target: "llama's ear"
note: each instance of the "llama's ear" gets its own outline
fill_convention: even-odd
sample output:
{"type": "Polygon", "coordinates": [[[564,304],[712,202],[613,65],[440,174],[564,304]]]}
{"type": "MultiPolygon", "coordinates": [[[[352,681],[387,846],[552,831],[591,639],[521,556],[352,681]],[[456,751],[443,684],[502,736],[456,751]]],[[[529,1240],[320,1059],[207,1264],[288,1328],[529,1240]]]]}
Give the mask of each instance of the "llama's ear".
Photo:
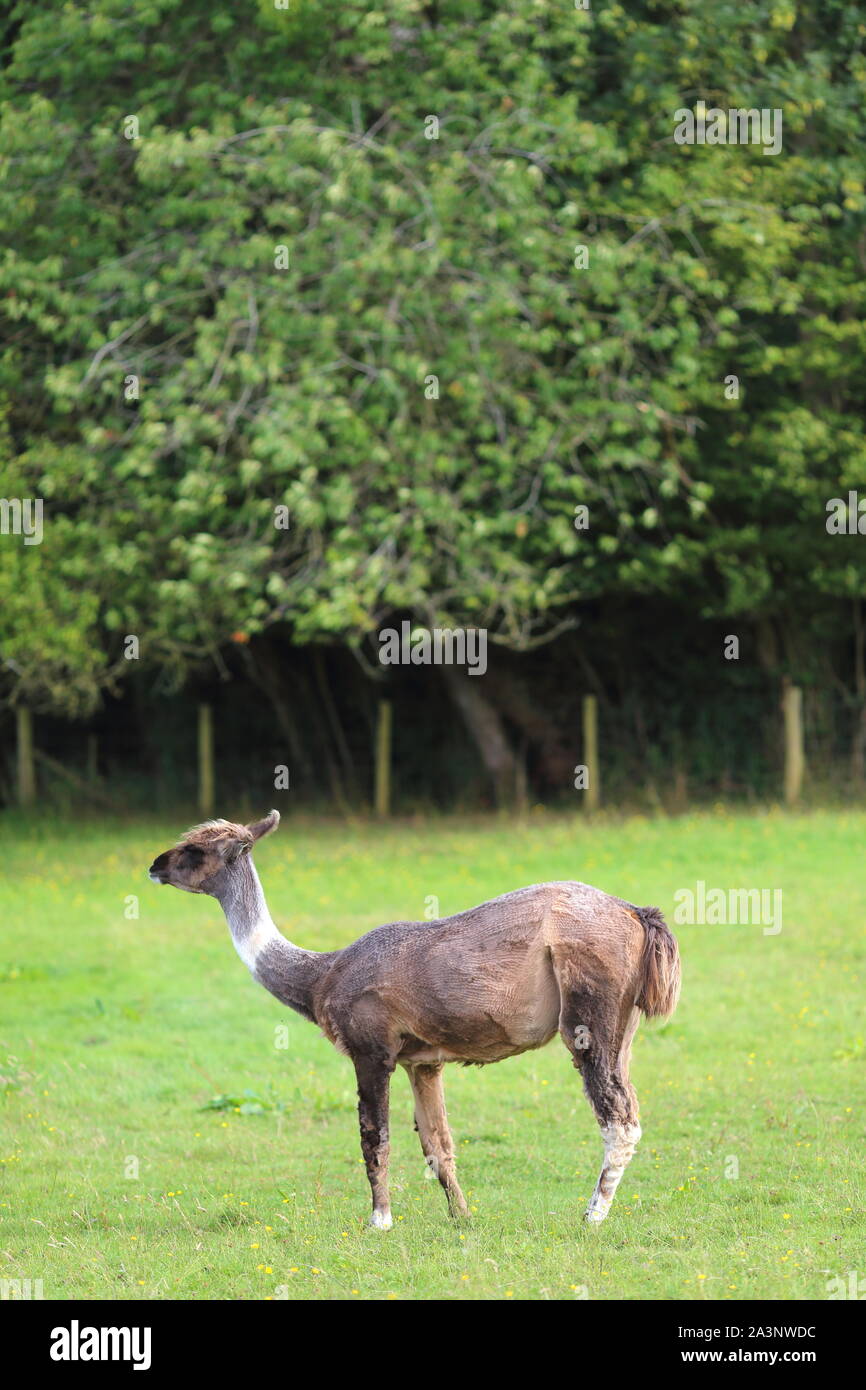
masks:
{"type": "Polygon", "coordinates": [[[237,838],[230,838],[223,842],[220,851],[225,862],[230,866],[234,865],[244,853],[249,853],[252,847],[251,843],[237,838]]]}
{"type": "Polygon", "coordinates": [[[254,843],[275,831],[280,823],[280,814],[278,810],[274,809],[258,822],[251,823],[248,827],[253,837],[254,843]]]}

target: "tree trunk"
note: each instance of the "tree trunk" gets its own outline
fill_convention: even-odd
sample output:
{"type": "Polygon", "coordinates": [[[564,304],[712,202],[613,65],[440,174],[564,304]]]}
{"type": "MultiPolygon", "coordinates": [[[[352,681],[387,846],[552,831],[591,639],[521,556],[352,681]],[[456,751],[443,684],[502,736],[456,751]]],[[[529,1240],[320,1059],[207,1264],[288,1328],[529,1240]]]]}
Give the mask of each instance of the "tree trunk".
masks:
{"type": "Polygon", "coordinates": [[[88,781],[95,784],[99,779],[99,745],[98,736],[94,733],[88,733],[86,747],[86,773],[88,781]]]}
{"type": "Polygon", "coordinates": [[[784,788],[785,800],[788,805],[794,805],[798,801],[803,780],[804,760],[802,711],[802,690],[791,683],[787,676],[784,681],[782,701],[783,705],[785,757],[784,788]]]}
{"type": "Polygon", "coordinates": [[[350,800],[357,803],[359,799],[354,767],[335,703],[329,686],[322,653],[320,649],[316,649],[313,658],[316,679],[322,703],[332,735],[334,748],[341,763],[350,800]]]}
{"type": "Polygon", "coordinates": [[[202,703],[198,707],[198,761],[199,783],[198,801],[200,814],[205,818],[212,817],[214,809],[215,782],[214,773],[214,746],[212,709],[210,705],[202,703]]]}
{"type": "Polygon", "coordinates": [[[597,810],[600,803],[600,772],[598,751],[597,698],[593,695],[587,695],[583,697],[582,708],[583,757],[587,772],[587,781],[585,807],[588,812],[597,810]]]}
{"type": "Polygon", "coordinates": [[[390,815],[391,793],[391,753],[392,707],[390,701],[382,699],[378,703],[378,713],[376,733],[374,802],[376,815],[384,820],[390,815]]]}
{"type": "Polygon", "coordinates": [[[562,739],[557,721],[532,694],[521,677],[513,672],[497,670],[489,688],[491,700],[499,711],[527,738],[530,746],[537,750],[537,767],[545,785],[561,793],[570,783],[574,759],[571,751],[562,739]]]}
{"type": "Polygon", "coordinates": [[[17,732],[17,779],[18,801],[22,807],[29,807],[36,802],[36,782],[34,756],[32,714],[27,706],[18,706],[16,710],[17,732]]]}
{"type": "Polygon", "coordinates": [[[313,783],[313,770],[305,742],[300,736],[278,651],[272,643],[265,638],[258,638],[251,644],[249,666],[250,674],[271,703],[280,731],[286,742],[293,779],[296,769],[304,782],[313,783]]]}
{"type": "Polygon", "coordinates": [[[851,761],[853,779],[858,788],[862,788],[866,775],[866,653],[864,653],[864,628],[862,603],[858,598],[853,605],[855,647],[855,685],[856,699],[855,724],[852,742],[851,761]]]}
{"type": "Polygon", "coordinates": [[[517,781],[517,762],[499,713],[478,688],[482,678],[466,676],[453,667],[443,666],[441,670],[450,696],[460,713],[480,755],[491,782],[495,804],[500,807],[510,805],[514,798],[517,781]]]}

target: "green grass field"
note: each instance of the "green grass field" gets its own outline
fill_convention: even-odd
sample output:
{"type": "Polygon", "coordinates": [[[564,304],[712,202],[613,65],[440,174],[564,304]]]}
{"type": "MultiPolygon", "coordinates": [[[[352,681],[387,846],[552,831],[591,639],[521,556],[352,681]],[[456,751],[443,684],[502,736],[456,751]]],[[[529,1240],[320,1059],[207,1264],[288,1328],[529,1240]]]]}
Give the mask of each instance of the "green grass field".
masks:
{"type": "Polygon", "coordinates": [[[605,1224],[589,1230],[580,1221],[602,1156],[598,1130],[562,1044],[488,1068],[446,1068],[446,1086],[462,1184],[474,1213],[470,1223],[450,1222],[438,1183],[427,1181],[402,1071],[392,1085],[392,1194],[396,1226],[387,1235],[367,1229],[368,1189],[360,1157],[352,1069],[311,1024],[288,1012],[251,980],[234,951],[218,903],[149,884],[146,867],[186,827],[164,823],[60,825],[7,819],[0,827],[0,1279],[41,1279],[44,1298],[189,1299],[826,1299],[828,1278],[866,1272],[863,1244],[864,1088],[863,992],[866,815],[858,812],[735,815],[721,811],[678,819],[581,820],[539,813],[524,822],[433,819],[388,827],[306,823],[290,819],[258,850],[257,863],[275,921],[299,945],[338,948],[382,921],[423,917],[431,896],[445,916],[508,890],[545,879],[577,877],[642,905],[659,904],[679,937],[684,963],[683,999],[672,1022],[640,1027],[632,1065],[645,1136],[605,1224]],[[783,930],[770,937],[758,926],[674,925],[674,892],[703,879],[709,886],[783,889],[783,930]]]}

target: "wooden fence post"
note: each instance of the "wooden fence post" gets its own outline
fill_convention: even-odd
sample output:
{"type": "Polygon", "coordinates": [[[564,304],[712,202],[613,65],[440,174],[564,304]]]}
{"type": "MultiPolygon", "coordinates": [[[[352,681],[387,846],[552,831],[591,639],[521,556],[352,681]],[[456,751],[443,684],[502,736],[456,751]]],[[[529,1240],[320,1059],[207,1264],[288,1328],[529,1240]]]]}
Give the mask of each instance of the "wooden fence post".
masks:
{"type": "Polygon", "coordinates": [[[199,790],[198,794],[199,810],[203,817],[212,817],[214,806],[214,748],[212,706],[202,703],[198,707],[198,758],[199,790]]]}
{"type": "Polygon", "coordinates": [[[583,762],[587,769],[586,808],[589,812],[597,810],[600,804],[600,771],[598,753],[597,698],[593,695],[583,696],[582,709],[583,737],[583,762]]]}
{"type": "Polygon", "coordinates": [[[794,805],[798,801],[802,785],[805,764],[803,723],[802,716],[802,690],[791,683],[786,676],[783,685],[782,704],[783,708],[785,756],[784,775],[784,792],[785,800],[788,805],[794,805]]]}
{"type": "Polygon", "coordinates": [[[19,805],[27,808],[36,802],[36,782],[34,756],[32,713],[27,706],[17,706],[16,711],[17,739],[17,788],[19,805]]]}
{"type": "Polygon", "coordinates": [[[375,812],[378,818],[386,818],[390,815],[391,795],[391,754],[392,732],[392,706],[390,701],[382,699],[378,702],[375,757],[375,783],[374,796],[375,812]]]}

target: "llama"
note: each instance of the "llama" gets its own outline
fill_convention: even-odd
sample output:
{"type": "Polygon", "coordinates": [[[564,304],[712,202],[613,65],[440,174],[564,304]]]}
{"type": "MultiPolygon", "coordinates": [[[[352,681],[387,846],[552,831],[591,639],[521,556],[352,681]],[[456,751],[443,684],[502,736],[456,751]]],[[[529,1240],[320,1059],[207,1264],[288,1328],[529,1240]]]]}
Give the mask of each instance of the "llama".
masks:
{"type": "Polygon", "coordinates": [[[223,908],[237,952],[255,978],[278,999],[314,1023],[355,1066],[361,1145],[373,1199],[371,1226],[387,1231],[392,1225],[388,1183],[390,1078],[398,1063],[406,1069],[414,1098],[415,1123],[426,1162],[444,1188],[451,1216],[469,1215],[456,1175],[453,1143],[445,1110],[442,1073],[445,1062],[492,1063],[547,1044],[558,1031],[580,1074],[604,1141],[603,1165],[584,1218],[593,1224],[603,1221],[641,1135],[637,1098],[629,1078],[630,1050],[640,1016],[669,1016],[676,1006],[680,984],[679,948],[657,907],[640,908],[580,882],[548,882],[520,889],[443,920],[382,924],[342,950],[315,953],[290,943],[273,924],[251,856],[252,847],[280,824],[277,810],[248,826],[215,819],[193,828],[177,845],[157,857],[149,870],[151,881],[215,897],[223,908]]]}

